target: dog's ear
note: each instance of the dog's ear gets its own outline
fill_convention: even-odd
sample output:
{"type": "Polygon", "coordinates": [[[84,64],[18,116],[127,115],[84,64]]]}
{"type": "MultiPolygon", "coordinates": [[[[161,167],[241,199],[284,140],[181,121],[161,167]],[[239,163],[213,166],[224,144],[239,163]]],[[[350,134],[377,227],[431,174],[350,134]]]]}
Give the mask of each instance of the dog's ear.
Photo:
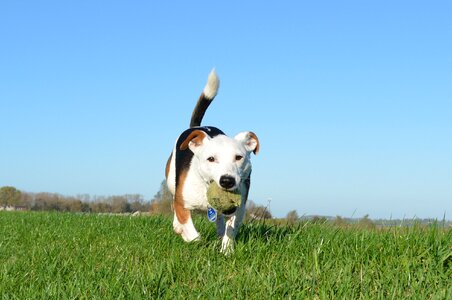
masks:
{"type": "Polygon", "coordinates": [[[259,140],[255,133],[251,132],[241,132],[235,136],[235,139],[244,145],[245,149],[249,152],[254,152],[252,153],[257,154],[259,151],[259,140]]]}
{"type": "Polygon", "coordinates": [[[188,148],[193,152],[195,152],[199,146],[200,147],[203,143],[205,137],[206,139],[206,133],[200,130],[193,130],[188,136],[181,144],[179,148],[181,149],[179,150],[185,150],[188,148]]]}

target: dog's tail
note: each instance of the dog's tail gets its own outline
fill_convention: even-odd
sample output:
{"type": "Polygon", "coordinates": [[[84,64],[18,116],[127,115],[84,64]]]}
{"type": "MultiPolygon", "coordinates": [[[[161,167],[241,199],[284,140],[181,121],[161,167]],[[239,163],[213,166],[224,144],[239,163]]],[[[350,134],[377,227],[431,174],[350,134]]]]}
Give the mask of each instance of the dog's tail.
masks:
{"type": "Polygon", "coordinates": [[[210,73],[205,87],[193,111],[190,123],[190,128],[200,126],[205,113],[210,104],[217,94],[219,87],[220,82],[214,68],[210,73]]]}

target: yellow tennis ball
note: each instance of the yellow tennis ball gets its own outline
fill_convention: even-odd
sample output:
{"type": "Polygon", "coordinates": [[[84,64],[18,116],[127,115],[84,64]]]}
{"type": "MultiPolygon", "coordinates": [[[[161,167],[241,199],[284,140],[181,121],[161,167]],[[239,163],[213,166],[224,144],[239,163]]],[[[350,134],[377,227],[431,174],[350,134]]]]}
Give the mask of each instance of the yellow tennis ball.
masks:
{"type": "Polygon", "coordinates": [[[208,203],[215,209],[219,211],[226,211],[235,207],[240,206],[241,202],[241,194],[239,190],[232,191],[228,191],[221,188],[214,182],[210,183],[207,191],[207,195],[208,203]]]}

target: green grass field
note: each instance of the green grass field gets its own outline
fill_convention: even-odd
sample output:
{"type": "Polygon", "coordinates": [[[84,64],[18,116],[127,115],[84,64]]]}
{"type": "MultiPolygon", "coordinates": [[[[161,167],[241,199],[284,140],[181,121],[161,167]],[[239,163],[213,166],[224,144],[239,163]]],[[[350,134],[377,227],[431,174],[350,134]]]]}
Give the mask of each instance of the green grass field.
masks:
{"type": "Polygon", "coordinates": [[[428,227],[417,226],[380,229],[340,228],[328,224],[302,223],[296,226],[274,226],[255,222],[245,224],[241,229],[234,254],[226,257],[220,253],[214,226],[199,216],[194,220],[203,237],[203,241],[187,244],[172,232],[172,220],[165,217],[138,217],[78,214],[15,212],[0,212],[0,299],[141,299],[196,299],[365,299],[452,299],[452,231],[443,228],[442,222],[428,227]]]}

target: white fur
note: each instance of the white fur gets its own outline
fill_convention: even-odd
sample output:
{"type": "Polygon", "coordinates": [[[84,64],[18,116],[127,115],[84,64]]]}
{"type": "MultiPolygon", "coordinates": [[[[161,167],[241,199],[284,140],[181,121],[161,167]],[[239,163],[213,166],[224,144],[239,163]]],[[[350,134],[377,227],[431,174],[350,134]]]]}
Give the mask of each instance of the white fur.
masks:
{"type": "Polygon", "coordinates": [[[197,146],[193,144],[189,144],[189,148],[195,154],[193,158],[190,170],[194,170],[201,181],[202,179],[206,184],[215,181],[220,187],[220,178],[223,176],[229,176],[234,178],[236,182],[235,186],[230,189],[233,190],[239,187],[242,178],[247,178],[251,170],[250,155],[243,143],[233,138],[223,135],[219,135],[212,138],[206,136],[201,145],[197,146]],[[213,162],[208,161],[208,157],[212,157],[216,160],[213,162]],[[241,160],[236,160],[237,155],[243,157],[241,160]]]}
{"type": "Polygon", "coordinates": [[[233,252],[234,248],[234,241],[243,220],[245,214],[246,208],[246,203],[244,203],[243,199],[245,199],[245,189],[246,188],[242,187],[242,204],[238,207],[234,215],[225,223],[223,215],[222,217],[217,219],[217,232],[218,236],[222,236],[221,252],[227,255],[233,252]]]}
{"type": "MultiPolygon", "coordinates": [[[[233,251],[234,239],[243,220],[249,185],[246,181],[250,175],[251,171],[250,152],[258,153],[259,143],[255,134],[250,132],[241,132],[233,138],[221,134],[212,138],[200,129],[201,133],[196,131],[196,127],[191,127],[195,130],[190,133],[185,141],[180,141],[180,149],[176,149],[178,142],[175,144],[169,166],[167,177],[167,184],[171,194],[176,195],[176,154],[181,154],[186,158],[187,153],[181,153],[177,151],[185,151],[188,147],[193,153],[188,169],[178,174],[184,182],[179,182],[178,195],[177,201],[183,201],[184,208],[189,210],[196,209],[206,210],[208,208],[207,191],[208,185],[214,181],[219,187],[221,180],[229,190],[239,189],[242,194],[241,204],[225,223],[225,215],[219,215],[216,222],[217,234],[222,237],[221,252],[227,254],[233,251]]],[[[190,216],[185,224],[180,224],[175,211],[173,223],[173,228],[176,233],[181,235],[184,241],[189,242],[201,239],[190,216]]],[[[199,103],[204,104],[203,100],[212,101],[217,94],[220,82],[214,68],[210,73],[203,91],[204,100],[202,97],[199,103]]],[[[198,113],[204,113],[208,105],[204,107],[195,107],[195,111],[199,109],[198,113]]],[[[184,221],[188,214],[182,210],[182,215],[187,214],[180,218],[184,221]]],[[[177,202],[177,210],[181,209],[181,203],[177,202]]],[[[196,124],[200,124],[200,120],[196,120],[196,124]]]]}
{"type": "Polygon", "coordinates": [[[173,228],[175,232],[181,235],[184,241],[189,242],[190,242],[201,239],[199,234],[195,228],[193,223],[191,217],[188,219],[187,223],[183,224],[180,224],[176,216],[176,214],[174,214],[173,224],[173,228]]]}
{"type": "MultiPolygon", "coordinates": [[[[222,241],[221,252],[227,254],[233,251],[233,247],[234,239],[243,220],[245,213],[245,204],[246,188],[244,180],[249,177],[251,170],[250,153],[254,151],[257,145],[257,140],[250,141],[249,132],[241,132],[234,138],[223,135],[218,135],[212,138],[206,135],[201,144],[197,144],[190,142],[188,146],[194,154],[183,187],[184,208],[189,209],[199,209],[206,210],[208,206],[207,196],[206,195],[208,184],[214,180],[220,186],[220,177],[226,175],[235,178],[237,184],[230,189],[240,189],[242,193],[242,205],[238,207],[233,216],[225,223],[224,216],[219,215],[216,223],[217,229],[217,234],[222,237],[222,241]],[[215,157],[214,163],[208,160],[209,157],[215,157]]],[[[175,214],[173,223],[173,227],[176,233],[181,234],[182,238],[188,242],[201,238],[194,226],[191,217],[186,224],[180,224],[175,214]]],[[[170,191],[175,195],[175,158],[176,148],[174,148],[167,182],[170,191]]]]}
{"type": "MultiPolygon", "coordinates": [[[[192,143],[189,144],[189,148],[194,154],[186,179],[183,185],[183,194],[185,202],[185,208],[190,209],[198,209],[207,210],[208,204],[206,194],[209,182],[215,181],[220,187],[220,178],[224,175],[231,176],[236,180],[236,184],[231,190],[238,188],[242,182],[242,178],[247,178],[251,171],[250,153],[242,142],[224,135],[219,135],[212,138],[206,136],[200,146],[197,146],[192,143]],[[207,157],[215,157],[216,162],[208,162],[207,157]],[[236,162],[236,155],[243,156],[242,160],[236,162]]],[[[175,154],[176,148],[174,148],[167,181],[168,188],[173,195],[175,194],[175,154]]]]}
{"type": "Polygon", "coordinates": [[[253,139],[250,134],[249,132],[241,132],[234,137],[234,138],[242,144],[248,152],[253,152],[256,148],[258,145],[258,144],[257,140],[253,139]]]}
{"type": "Polygon", "coordinates": [[[219,87],[220,82],[218,77],[214,69],[213,68],[208,77],[208,80],[206,85],[204,88],[203,93],[207,99],[212,100],[217,94],[219,87]]]}
{"type": "Polygon", "coordinates": [[[166,182],[169,190],[174,197],[175,193],[175,187],[176,183],[175,180],[176,176],[175,167],[176,156],[175,155],[176,151],[176,147],[174,147],[171,157],[170,167],[167,178],[166,182]]]}

